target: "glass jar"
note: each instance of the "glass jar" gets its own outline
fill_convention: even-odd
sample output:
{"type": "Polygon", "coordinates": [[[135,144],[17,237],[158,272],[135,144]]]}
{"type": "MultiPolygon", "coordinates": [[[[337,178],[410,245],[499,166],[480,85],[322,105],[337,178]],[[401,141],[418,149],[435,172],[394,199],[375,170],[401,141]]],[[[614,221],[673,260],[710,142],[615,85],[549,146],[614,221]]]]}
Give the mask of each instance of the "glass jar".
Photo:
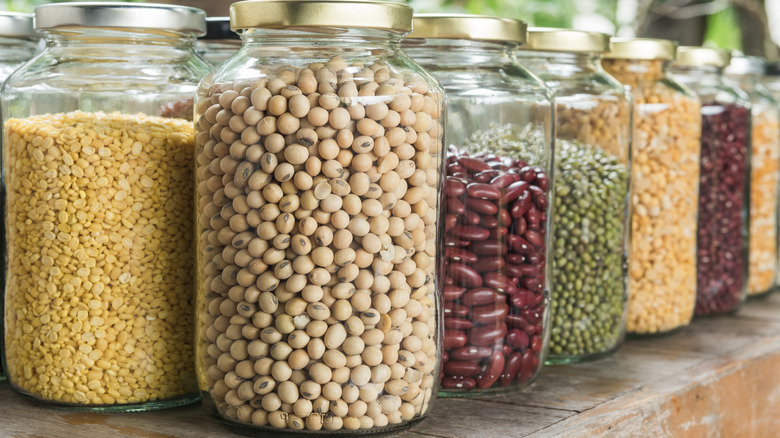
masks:
{"type": "Polygon", "coordinates": [[[696,299],[696,250],[701,122],[700,102],[693,92],[670,77],[669,66],[676,54],[676,43],[668,40],[612,38],[612,49],[602,62],[604,68],[631,91],[634,100],[631,203],[632,211],[629,274],[629,295],[627,317],[627,333],[638,335],[651,335],[667,333],[691,323],[696,299]]]}
{"type": "Polygon", "coordinates": [[[441,394],[454,396],[500,391],[528,385],[537,375],[543,363],[548,335],[549,285],[547,276],[549,179],[552,163],[552,117],[551,92],[545,85],[517,63],[512,51],[526,40],[526,25],[521,21],[483,16],[418,14],[414,20],[414,31],[404,40],[402,48],[414,59],[432,72],[447,92],[447,117],[445,140],[448,147],[446,170],[444,217],[445,246],[444,362],[441,394]]]}
{"type": "Polygon", "coordinates": [[[777,102],[760,82],[765,70],[765,62],[762,58],[751,56],[734,56],[724,74],[749,96],[752,105],[751,116],[750,209],[749,232],[749,259],[747,289],[748,297],[760,296],[769,292],[774,288],[778,267],[778,185],[780,179],[780,108],[777,102]]]}
{"type": "MultiPolygon", "coordinates": [[[[780,103],[780,62],[765,62],[765,67],[763,76],[761,78],[761,84],[763,87],[775,101],[780,103]]],[[[780,288],[780,247],[779,245],[777,275],[775,279],[775,285],[774,289],[780,288]]],[[[778,239],[780,239],[780,233],[778,233],[778,239]]]]}
{"type": "Polygon", "coordinates": [[[441,349],[437,267],[439,247],[436,225],[441,192],[443,91],[433,78],[398,49],[402,36],[411,29],[412,8],[398,3],[347,1],[245,1],[231,5],[231,27],[238,30],[244,43],[239,52],[206,77],[201,84],[196,103],[197,185],[197,369],[204,400],[228,426],[258,432],[366,434],[403,429],[427,416],[438,390],[441,349]]]}
{"type": "Polygon", "coordinates": [[[746,297],[748,257],[748,240],[750,185],[750,147],[751,103],[745,93],[724,81],[723,70],[730,62],[729,52],[708,48],[680,46],[672,69],[675,79],[691,88],[698,96],[702,105],[701,161],[699,191],[699,210],[697,238],[697,300],[695,310],[697,316],[722,314],[735,311],[746,297]]]}
{"type": "MultiPolygon", "coordinates": [[[[8,76],[22,64],[34,56],[39,38],[33,28],[33,14],[26,14],[10,12],[0,12],[0,86],[6,80],[8,76]]],[[[3,330],[2,304],[3,298],[0,294],[0,356],[2,356],[3,346],[3,330]]],[[[0,381],[4,381],[6,378],[1,357],[0,360],[0,381]]]]}
{"type": "Polygon", "coordinates": [[[8,377],[14,389],[43,402],[83,409],[130,411],[157,409],[190,403],[198,400],[193,355],[192,211],[194,132],[191,119],[192,97],[207,67],[193,52],[196,35],[205,31],[205,14],[199,9],[148,4],[64,3],[41,6],[35,12],[35,26],[47,42],[45,50],[6,80],[2,100],[4,126],[3,171],[6,219],[5,226],[6,273],[5,294],[6,353],[8,377]]]}
{"type": "Polygon", "coordinates": [[[207,34],[199,38],[196,47],[196,51],[202,58],[215,67],[219,65],[231,56],[236,53],[241,46],[241,40],[238,34],[231,30],[230,25],[229,17],[209,17],[207,20],[207,34]]]}
{"type": "Polygon", "coordinates": [[[555,136],[556,140],[554,182],[555,191],[552,224],[553,238],[551,260],[553,276],[550,351],[547,357],[547,364],[564,364],[600,358],[610,354],[618,348],[624,337],[627,294],[626,259],[629,241],[627,208],[628,202],[632,107],[630,95],[616,80],[603,71],[600,62],[603,53],[609,49],[609,36],[605,34],[559,29],[531,28],[528,34],[528,44],[516,52],[519,62],[541,78],[555,91],[556,115],[555,136]]]}

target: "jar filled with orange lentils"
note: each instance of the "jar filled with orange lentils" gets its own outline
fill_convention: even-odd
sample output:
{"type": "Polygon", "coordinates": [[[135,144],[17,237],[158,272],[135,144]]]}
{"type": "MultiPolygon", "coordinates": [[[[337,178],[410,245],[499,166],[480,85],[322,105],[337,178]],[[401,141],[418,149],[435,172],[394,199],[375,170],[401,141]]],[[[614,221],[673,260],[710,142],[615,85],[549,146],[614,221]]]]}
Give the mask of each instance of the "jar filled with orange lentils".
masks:
{"type": "Polygon", "coordinates": [[[626,329],[629,334],[646,335],[665,333],[689,324],[693,315],[696,298],[696,248],[701,122],[699,100],[690,90],[673,80],[668,74],[669,63],[675,58],[676,46],[672,41],[653,39],[626,39],[612,38],[612,49],[602,62],[605,69],[630,89],[634,98],[634,130],[633,139],[631,247],[629,257],[629,298],[626,329]]]}

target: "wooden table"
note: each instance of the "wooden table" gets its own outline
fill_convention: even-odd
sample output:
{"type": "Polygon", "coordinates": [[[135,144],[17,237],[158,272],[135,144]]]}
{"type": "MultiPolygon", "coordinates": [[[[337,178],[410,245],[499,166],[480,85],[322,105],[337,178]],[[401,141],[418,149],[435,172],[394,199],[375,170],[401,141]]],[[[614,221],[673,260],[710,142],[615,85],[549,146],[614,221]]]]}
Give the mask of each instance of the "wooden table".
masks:
{"type": "MultiPolygon", "coordinates": [[[[510,395],[462,399],[440,399],[427,421],[397,436],[405,438],[496,437],[674,437],[780,437],[780,293],[746,304],[738,315],[698,320],[690,327],[667,337],[628,341],[612,358],[572,366],[546,368],[537,382],[524,391],[510,395]]],[[[238,437],[219,426],[199,405],[150,413],[110,414],[80,413],[34,406],[3,383],[0,387],[0,437],[71,438],[101,438],[120,437],[171,438],[238,437]]]]}

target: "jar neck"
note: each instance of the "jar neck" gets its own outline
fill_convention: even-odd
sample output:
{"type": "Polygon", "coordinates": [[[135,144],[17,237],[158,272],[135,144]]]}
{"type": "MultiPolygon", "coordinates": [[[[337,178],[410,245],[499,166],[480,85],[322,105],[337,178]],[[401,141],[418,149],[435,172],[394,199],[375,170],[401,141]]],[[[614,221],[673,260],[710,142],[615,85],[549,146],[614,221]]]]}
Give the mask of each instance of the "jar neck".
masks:
{"type": "MultiPolygon", "coordinates": [[[[322,51],[331,51],[335,50],[364,52],[369,51],[373,56],[385,52],[393,52],[398,51],[403,34],[389,31],[372,29],[355,29],[311,28],[310,29],[290,30],[266,29],[244,29],[239,31],[242,41],[243,48],[250,49],[293,52],[322,51]]],[[[305,56],[304,52],[299,55],[305,56]]]]}
{"type": "Polygon", "coordinates": [[[697,66],[693,67],[689,66],[676,66],[672,68],[672,72],[678,81],[689,85],[693,84],[714,85],[722,82],[723,76],[723,68],[712,66],[697,66]]]}
{"type": "Polygon", "coordinates": [[[403,49],[412,59],[423,65],[434,66],[438,69],[456,69],[460,67],[491,66],[497,66],[517,63],[512,53],[517,45],[510,43],[466,40],[458,39],[430,39],[428,40],[404,40],[403,49]]]}
{"type": "Polygon", "coordinates": [[[731,76],[727,77],[736,84],[739,88],[748,93],[753,93],[756,89],[756,85],[760,83],[762,76],[761,74],[743,74],[745,75],[731,76]]]}
{"type": "Polygon", "coordinates": [[[621,82],[628,85],[644,82],[653,82],[665,79],[668,75],[671,62],[667,60],[651,59],[604,59],[601,64],[605,70],[621,82]]]}
{"type": "Polygon", "coordinates": [[[190,56],[194,49],[196,38],[194,34],[168,31],[156,33],[127,30],[120,30],[93,28],[77,28],[66,31],[49,31],[44,33],[47,50],[52,51],[55,57],[76,57],[88,60],[127,58],[142,56],[151,61],[169,60],[177,62],[182,58],[190,56]]]}
{"type": "Polygon", "coordinates": [[[0,63],[22,62],[31,59],[35,54],[37,46],[38,40],[4,37],[0,37],[0,63]]]}
{"type": "Polygon", "coordinates": [[[517,50],[516,55],[519,63],[546,79],[547,77],[564,78],[570,78],[580,76],[585,76],[603,72],[601,65],[602,55],[594,53],[570,53],[548,52],[524,50],[517,50]]]}

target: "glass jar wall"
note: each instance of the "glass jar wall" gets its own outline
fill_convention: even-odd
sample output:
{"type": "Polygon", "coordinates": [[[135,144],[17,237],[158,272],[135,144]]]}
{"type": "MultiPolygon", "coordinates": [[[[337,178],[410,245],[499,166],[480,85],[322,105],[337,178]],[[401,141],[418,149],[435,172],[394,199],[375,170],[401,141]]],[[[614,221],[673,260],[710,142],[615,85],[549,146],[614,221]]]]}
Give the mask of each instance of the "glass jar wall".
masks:
{"type": "Polygon", "coordinates": [[[748,296],[759,296],[767,293],[774,288],[778,264],[778,182],[780,175],[780,108],[769,92],[759,82],[764,73],[765,63],[762,58],[747,56],[735,56],[725,71],[725,75],[749,96],[752,105],[751,138],[750,185],[749,258],[747,289],[748,296]]]}
{"type": "Polygon", "coordinates": [[[219,65],[231,56],[236,53],[241,46],[241,40],[238,34],[231,30],[230,25],[229,17],[209,17],[207,20],[207,30],[205,35],[198,39],[196,46],[196,51],[202,58],[215,67],[219,65]]]}
{"type": "Polygon", "coordinates": [[[7,79],[2,98],[4,128],[3,153],[6,223],[5,339],[8,377],[13,388],[40,401],[73,407],[131,411],[161,408],[193,402],[198,398],[193,362],[192,210],[194,133],[192,126],[192,97],[207,67],[194,53],[195,36],[205,31],[205,14],[199,9],[148,4],[68,3],[41,6],[35,12],[35,25],[47,42],[46,50],[7,79]]]}
{"type": "Polygon", "coordinates": [[[527,45],[516,52],[519,62],[541,78],[555,91],[556,115],[555,187],[551,262],[553,275],[550,351],[547,357],[547,363],[569,363],[598,358],[612,353],[623,342],[627,294],[626,259],[629,239],[627,214],[631,149],[631,97],[616,80],[603,71],[600,63],[602,54],[609,48],[609,35],[560,29],[531,28],[529,32],[527,45]]]}
{"type": "MultiPolygon", "coordinates": [[[[34,56],[39,38],[33,28],[33,15],[9,12],[0,12],[0,85],[22,64],[34,56]]],[[[3,327],[2,304],[3,298],[0,294],[0,356],[2,356],[3,346],[3,327]]],[[[0,357],[0,381],[5,380],[4,366],[0,357]]]]}
{"type": "Polygon", "coordinates": [[[533,380],[542,366],[548,334],[549,280],[546,260],[548,255],[548,215],[552,153],[551,137],[552,121],[551,93],[539,80],[517,64],[511,51],[526,38],[526,24],[515,20],[474,16],[427,15],[415,15],[413,32],[404,40],[403,49],[414,59],[430,70],[446,89],[448,107],[445,139],[448,149],[446,168],[444,216],[445,249],[444,326],[444,361],[441,393],[447,395],[476,394],[525,386],[533,380]]]}
{"type": "Polygon", "coordinates": [[[629,261],[629,296],[627,316],[627,333],[639,335],[650,335],[666,333],[689,324],[693,316],[696,299],[696,248],[701,127],[700,102],[693,92],[669,76],[669,65],[676,55],[676,45],[673,41],[653,39],[613,39],[611,50],[602,62],[604,68],[631,91],[634,99],[632,150],[632,194],[631,247],[629,261]]]}
{"type": "Polygon", "coordinates": [[[437,217],[439,213],[442,154],[443,91],[431,76],[397,49],[402,36],[411,29],[412,8],[396,3],[362,2],[249,1],[232,4],[231,26],[242,34],[243,48],[202,81],[196,105],[197,183],[197,369],[204,400],[226,424],[247,431],[358,434],[390,431],[406,427],[427,416],[438,390],[440,360],[437,217]]]}
{"type": "MultiPolygon", "coordinates": [[[[769,62],[765,63],[764,74],[761,78],[761,84],[768,92],[773,99],[780,104],[780,62],[769,62]]],[[[780,251],[779,249],[778,259],[777,275],[775,279],[775,285],[774,289],[778,289],[780,286],[780,251]]],[[[778,233],[778,237],[780,240],[780,233],[778,233]]]]}
{"type": "Polygon", "coordinates": [[[750,147],[751,105],[747,94],[723,81],[723,69],[729,64],[730,58],[728,52],[707,48],[681,46],[672,68],[674,77],[697,93],[702,105],[702,122],[699,197],[699,214],[697,236],[697,301],[694,314],[698,316],[723,314],[735,311],[745,298],[747,285],[749,210],[750,190],[750,147]]]}

